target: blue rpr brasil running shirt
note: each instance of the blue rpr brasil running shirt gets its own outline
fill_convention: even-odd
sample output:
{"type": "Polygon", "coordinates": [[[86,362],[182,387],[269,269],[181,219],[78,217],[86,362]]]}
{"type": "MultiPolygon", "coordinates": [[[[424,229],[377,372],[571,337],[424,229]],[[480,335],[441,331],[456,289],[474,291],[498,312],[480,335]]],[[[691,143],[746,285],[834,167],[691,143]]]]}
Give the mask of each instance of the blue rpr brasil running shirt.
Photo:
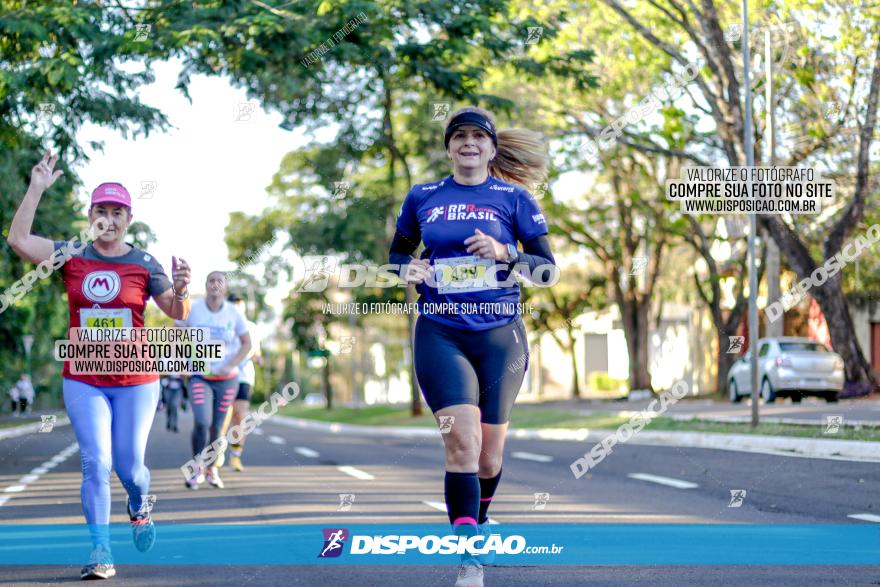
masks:
{"type": "MultiPolygon", "coordinates": [[[[480,185],[461,185],[449,176],[439,182],[414,185],[404,200],[397,221],[397,231],[417,245],[420,240],[426,244],[420,258],[429,260],[435,272],[435,287],[425,282],[415,287],[419,294],[418,309],[421,314],[447,325],[468,330],[479,331],[506,325],[516,317],[520,286],[512,279],[509,287],[490,287],[481,277],[488,267],[496,265],[495,261],[487,259],[476,260],[463,242],[478,229],[504,245],[527,241],[548,233],[545,219],[537,203],[525,188],[490,176],[480,185]]],[[[505,263],[498,263],[497,282],[505,282],[510,274],[505,263]]]]}

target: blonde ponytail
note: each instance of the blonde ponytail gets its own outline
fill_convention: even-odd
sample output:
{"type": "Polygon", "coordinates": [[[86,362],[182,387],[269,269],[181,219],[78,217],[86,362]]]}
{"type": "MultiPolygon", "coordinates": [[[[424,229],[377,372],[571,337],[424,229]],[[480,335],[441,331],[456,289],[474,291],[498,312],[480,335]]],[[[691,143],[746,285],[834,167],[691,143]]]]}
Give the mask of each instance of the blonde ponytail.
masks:
{"type": "MultiPolygon", "coordinates": [[[[495,158],[489,162],[488,167],[489,174],[505,182],[519,184],[530,190],[545,180],[548,163],[548,158],[542,135],[528,129],[514,128],[497,131],[497,152],[495,158]]],[[[491,122],[493,127],[497,129],[494,116],[488,111],[480,107],[470,106],[461,109],[450,116],[448,121],[452,121],[458,115],[465,112],[476,112],[487,118],[491,122]]]]}
{"type": "Polygon", "coordinates": [[[541,134],[527,129],[516,128],[500,130],[497,134],[497,153],[495,157],[489,164],[489,174],[507,182],[520,184],[530,190],[545,180],[548,160],[541,134]]]}

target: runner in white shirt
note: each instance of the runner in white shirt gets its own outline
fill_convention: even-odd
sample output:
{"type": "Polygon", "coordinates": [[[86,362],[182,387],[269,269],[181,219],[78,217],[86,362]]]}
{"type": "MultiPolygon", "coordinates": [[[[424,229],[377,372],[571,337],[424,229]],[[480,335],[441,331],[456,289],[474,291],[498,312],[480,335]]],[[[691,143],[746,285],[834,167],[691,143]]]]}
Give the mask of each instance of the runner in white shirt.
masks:
{"type": "MultiPolygon", "coordinates": [[[[192,449],[196,463],[200,462],[199,455],[207,445],[224,436],[231,412],[229,408],[238,389],[239,365],[251,350],[251,340],[243,317],[231,304],[226,302],[227,284],[225,274],[220,271],[212,271],[208,276],[206,283],[206,298],[193,303],[191,312],[186,320],[175,322],[179,326],[211,329],[211,340],[222,340],[225,344],[223,359],[212,362],[207,372],[193,374],[191,381],[191,401],[194,418],[194,427],[192,435],[192,449]],[[209,413],[213,415],[209,427],[208,423],[209,413]]],[[[207,470],[207,479],[210,484],[219,488],[225,487],[219,475],[218,468],[222,463],[223,450],[218,450],[218,460],[207,470]]],[[[194,490],[206,479],[203,465],[185,482],[187,487],[194,490]]]]}
{"type": "Polygon", "coordinates": [[[18,389],[18,393],[20,405],[20,410],[21,414],[30,413],[33,405],[35,395],[34,390],[28,375],[23,373],[16,385],[18,389]]]}

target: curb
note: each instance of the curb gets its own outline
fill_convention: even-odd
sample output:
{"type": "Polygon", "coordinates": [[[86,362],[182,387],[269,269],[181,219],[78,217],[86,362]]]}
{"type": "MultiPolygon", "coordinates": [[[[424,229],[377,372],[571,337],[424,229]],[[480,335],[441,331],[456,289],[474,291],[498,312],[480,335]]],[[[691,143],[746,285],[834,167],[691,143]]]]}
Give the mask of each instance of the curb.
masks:
{"type": "Polygon", "coordinates": [[[809,438],[738,434],[730,434],[687,432],[656,432],[644,431],[633,437],[630,442],[643,445],[655,445],[736,451],[798,457],[880,463],[880,442],[841,440],[830,440],[809,438]]]}
{"type": "MultiPolygon", "coordinates": [[[[880,463],[880,442],[837,440],[759,435],[688,432],[663,432],[641,431],[626,442],[639,445],[699,448],[768,454],[782,456],[880,463]]],[[[323,422],[287,416],[275,415],[271,422],[295,429],[376,437],[419,438],[439,437],[439,432],[433,428],[407,427],[380,427],[323,422]]],[[[546,440],[576,442],[590,440],[598,442],[607,436],[616,434],[616,430],[582,429],[513,429],[508,432],[508,437],[526,440],[546,440]]]]}
{"type": "MultiPolygon", "coordinates": [[[[37,422],[9,428],[0,429],[0,440],[3,440],[37,432],[41,429],[41,422],[37,422]]],[[[69,418],[65,416],[57,417],[54,427],[58,427],[67,425],[70,423],[69,418]]]]}

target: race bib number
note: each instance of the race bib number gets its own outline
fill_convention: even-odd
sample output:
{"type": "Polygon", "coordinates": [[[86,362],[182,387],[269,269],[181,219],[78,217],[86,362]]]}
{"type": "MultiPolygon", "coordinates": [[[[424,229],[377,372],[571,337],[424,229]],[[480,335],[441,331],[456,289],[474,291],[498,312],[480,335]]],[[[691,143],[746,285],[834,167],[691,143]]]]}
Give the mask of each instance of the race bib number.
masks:
{"type": "Polygon", "coordinates": [[[489,268],[494,267],[495,263],[492,259],[484,259],[471,254],[471,256],[436,259],[434,263],[434,278],[438,288],[438,293],[444,294],[451,293],[461,293],[494,289],[499,289],[497,285],[490,282],[487,275],[489,268]]]}
{"type": "Polygon", "coordinates": [[[89,308],[83,308],[79,310],[80,314],[80,325],[84,328],[132,328],[132,314],[130,308],[111,309],[89,308]]]}

